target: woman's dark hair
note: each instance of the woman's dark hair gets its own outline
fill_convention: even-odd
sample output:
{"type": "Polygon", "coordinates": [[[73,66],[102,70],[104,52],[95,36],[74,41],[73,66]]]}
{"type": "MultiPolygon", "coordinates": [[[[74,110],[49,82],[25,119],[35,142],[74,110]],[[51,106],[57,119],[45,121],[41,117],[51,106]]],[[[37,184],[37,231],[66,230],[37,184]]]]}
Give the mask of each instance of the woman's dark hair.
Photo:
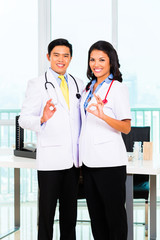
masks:
{"type": "Polygon", "coordinates": [[[71,56],[71,58],[73,53],[72,46],[68,41],[68,40],[60,38],[58,39],[56,39],[49,43],[48,48],[48,53],[50,57],[50,54],[53,48],[57,46],[65,46],[69,48],[71,56]]]}
{"type": "Polygon", "coordinates": [[[86,90],[88,90],[90,85],[92,81],[92,80],[96,79],[96,78],[92,71],[89,65],[90,59],[90,55],[93,50],[98,50],[102,51],[107,54],[110,60],[110,73],[114,74],[113,75],[113,79],[120,81],[118,82],[123,82],[122,75],[119,69],[120,67],[118,56],[116,51],[112,45],[108,42],[104,41],[101,40],[93,44],[90,48],[88,54],[88,63],[87,76],[90,81],[87,85],[86,88],[86,90]]]}

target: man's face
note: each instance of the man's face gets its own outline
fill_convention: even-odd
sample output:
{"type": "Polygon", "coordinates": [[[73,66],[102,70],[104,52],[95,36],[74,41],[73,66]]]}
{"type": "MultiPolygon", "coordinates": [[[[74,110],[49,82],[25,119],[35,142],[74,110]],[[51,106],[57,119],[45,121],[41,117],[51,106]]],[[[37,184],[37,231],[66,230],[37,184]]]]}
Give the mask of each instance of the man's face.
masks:
{"type": "Polygon", "coordinates": [[[57,46],[53,48],[50,54],[50,57],[47,53],[47,57],[50,62],[52,70],[61,75],[63,75],[65,74],[68,67],[72,58],[71,56],[69,47],[63,46],[57,46]]]}

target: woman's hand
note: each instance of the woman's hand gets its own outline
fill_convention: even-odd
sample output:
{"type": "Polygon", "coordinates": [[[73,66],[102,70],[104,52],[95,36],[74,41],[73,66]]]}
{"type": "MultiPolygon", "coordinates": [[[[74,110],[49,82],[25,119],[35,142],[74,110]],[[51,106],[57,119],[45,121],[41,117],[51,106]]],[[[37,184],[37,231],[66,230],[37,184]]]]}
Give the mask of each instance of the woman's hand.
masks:
{"type": "Polygon", "coordinates": [[[102,100],[99,96],[96,96],[96,94],[93,94],[96,99],[97,103],[98,104],[94,104],[94,103],[88,106],[88,108],[86,110],[90,113],[91,113],[96,116],[102,119],[103,119],[104,115],[103,109],[104,105],[103,101],[102,100]],[[93,108],[94,108],[94,110],[90,109],[93,108]]]}
{"type": "Polygon", "coordinates": [[[91,104],[86,110],[91,113],[103,120],[110,126],[114,129],[116,130],[124,133],[127,134],[130,132],[131,128],[131,120],[129,119],[118,120],[110,117],[109,116],[104,114],[103,110],[104,104],[102,100],[98,95],[97,97],[94,93],[94,97],[96,98],[97,104],[91,104]],[[96,109],[92,110],[90,109],[94,107],[96,109]]]}
{"type": "Polygon", "coordinates": [[[42,124],[48,120],[52,117],[56,110],[56,109],[55,105],[51,102],[52,100],[53,99],[49,99],[46,103],[46,104],[43,111],[43,115],[41,119],[41,124],[42,124]]]}

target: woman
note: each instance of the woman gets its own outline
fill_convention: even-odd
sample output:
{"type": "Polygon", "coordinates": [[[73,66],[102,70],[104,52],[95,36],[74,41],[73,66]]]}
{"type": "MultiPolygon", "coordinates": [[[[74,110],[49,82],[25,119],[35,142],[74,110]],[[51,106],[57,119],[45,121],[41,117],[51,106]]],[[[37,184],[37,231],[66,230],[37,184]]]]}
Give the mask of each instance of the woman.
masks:
{"type": "Polygon", "coordinates": [[[83,93],[81,102],[82,128],[80,138],[80,161],[83,165],[84,182],[86,194],[87,203],[91,220],[91,224],[93,235],[95,240],[127,240],[127,222],[125,206],[125,187],[126,173],[127,155],[124,143],[122,139],[121,132],[128,134],[131,128],[131,117],[127,87],[122,82],[122,75],[119,70],[120,66],[117,54],[115,50],[111,44],[105,41],[98,41],[89,48],[88,61],[88,65],[87,76],[90,80],[83,93]]]}

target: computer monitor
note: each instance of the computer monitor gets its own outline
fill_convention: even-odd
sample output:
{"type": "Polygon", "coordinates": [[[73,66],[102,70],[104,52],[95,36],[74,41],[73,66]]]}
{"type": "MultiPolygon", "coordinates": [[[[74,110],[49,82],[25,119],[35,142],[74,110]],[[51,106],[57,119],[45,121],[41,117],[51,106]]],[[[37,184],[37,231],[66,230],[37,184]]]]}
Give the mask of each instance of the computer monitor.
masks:
{"type": "Polygon", "coordinates": [[[30,144],[29,144],[25,146],[24,141],[24,129],[19,126],[19,121],[18,123],[19,117],[20,116],[16,116],[15,121],[15,128],[16,132],[15,133],[16,135],[15,142],[16,140],[15,145],[14,155],[20,157],[32,158],[36,159],[36,147],[34,145],[30,144]]]}

